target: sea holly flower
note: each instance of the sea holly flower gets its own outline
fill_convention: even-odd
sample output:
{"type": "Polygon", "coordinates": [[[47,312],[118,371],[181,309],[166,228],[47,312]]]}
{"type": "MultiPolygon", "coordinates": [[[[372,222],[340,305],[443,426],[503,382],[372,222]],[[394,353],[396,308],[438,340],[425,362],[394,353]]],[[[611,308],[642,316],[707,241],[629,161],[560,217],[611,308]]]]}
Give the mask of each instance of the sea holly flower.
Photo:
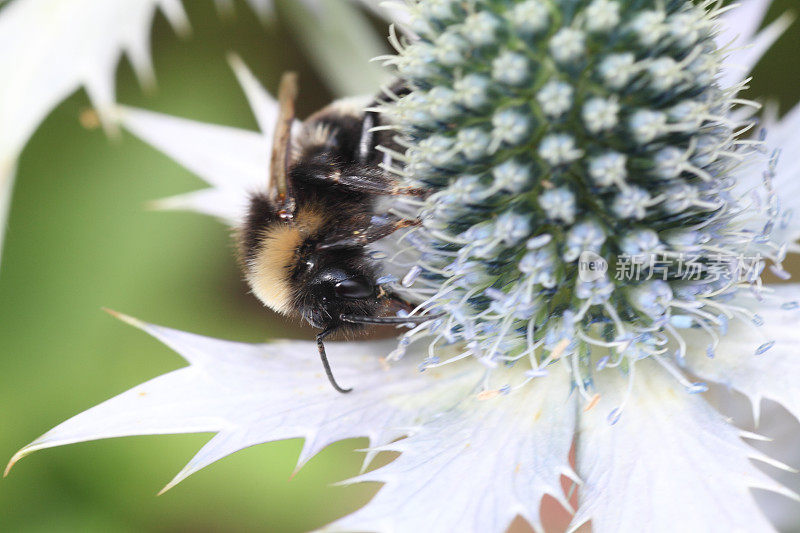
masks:
{"type": "MultiPolygon", "coordinates": [[[[38,449],[91,439],[137,434],[207,431],[218,432],[169,486],[225,455],[262,441],[305,436],[299,464],[335,439],[368,436],[367,464],[382,449],[402,452],[394,462],[350,480],[385,483],[368,506],[328,526],[332,530],[448,530],[503,531],[518,514],[541,530],[540,501],[546,493],[570,509],[561,476],[574,479],[579,494],[571,529],[590,521],[595,531],[772,529],[750,494],[755,487],[797,499],[796,495],[757,469],[750,460],[783,467],[742,440],[759,437],[733,426],[703,398],[710,382],[744,393],[757,411],[762,399],[775,400],[800,419],[799,357],[800,286],[762,284],[763,269],[785,278],[784,257],[797,249],[795,132],[800,111],[765,121],[785,152],[751,132],[756,104],[740,98],[744,75],[785,26],[783,18],[756,35],[757,22],[770,2],[750,0],[735,18],[716,2],[644,3],[620,0],[542,1],[432,0],[409,4],[409,38],[393,40],[399,54],[388,59],[412,91],[385,108],[406,148],[387,169],[430,195],[394,207],[420,218],[423,224],[393,243],[386,267],[398,270],[396,288],[438,316],[390,341],[332,344],[329,351],[340,379],[356,387],[350,395],[336,394],[323,380],[311,342],[252,345],[210,339],[126,319],[176,349],[191,365],[137,387],[61,424],[19,452],[11,462],[38,449]],[[737,34],[753,44],[745,50],[728,49],[737,34]]],[[[199,174],[214,187],[169,201],[235,222],[242,216],[245,189],[263,185],[264,142],[269,143],[276,106],[239,61],[232,61],[264,132],[256,134],[125,108],[116,113],[121,124],[199,174]]]]}

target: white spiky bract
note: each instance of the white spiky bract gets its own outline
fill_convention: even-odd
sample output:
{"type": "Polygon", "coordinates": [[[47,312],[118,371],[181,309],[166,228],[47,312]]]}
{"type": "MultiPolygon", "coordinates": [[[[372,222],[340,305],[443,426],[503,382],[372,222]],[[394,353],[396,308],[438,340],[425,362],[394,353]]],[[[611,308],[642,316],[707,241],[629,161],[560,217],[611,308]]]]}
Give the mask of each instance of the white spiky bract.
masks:
{"type": "MultiPolygon", "coordinates": [[[[771,527],[754,502],[749,488],[758,488],[777,492],[789,497],[796,497],[755,467],[748,458],[772,464],[776,463],[739,440],[743,433],[726,422],[700,397],[686,394],[671,377],[665,376],[653,361],[643,361],[633,393],[639,400],[629,406],[617,425],[610,426],[602,415],[603,409],[611,407],[621,399],[612,392],[599,401],[598,409],[582,414],[578,437],[577,461],[584,483],[581,487],[580,505],[573,522],[573,528],[591,519],[593,531],[639,531],[643,529],[655,532],[684,531],[771,531],[771,527]]],[[[624,381],[609,373],[604,373],[598,378],[607,391],[624,387],[624,381]],[[620,380],[616,385],[605,380],[620,380]]]]}
{"type": "Polygon", "coordinates": [[[242,218],[247,201],[247,192],[253,192],[260,186],[265,186],[269,178],[265,146],[271,146],[274,124],[277,113],[277,104],[260,86],[238,57],[231,55],[229,61],[251,104],[256,119],[263,133],[249,131],[223,126],[199,123],[191,120],[165,116],[161,114],[120,106],[115,109],[115,118],[128,130],[154,146],[165,151],[175,160],[210,184],[211,188],[161,200],[154,203],[155,207],[166,209],[189,209],[219,218],[232,226],[242,218]]]}
{"type": "MultiPolygon", "coordinates": [[[[150,30],[156,9],[162,11],[178,34],[187,35],[191,29],[180,0],[10,0],[0,12],[0,49],[6,51],[0,57],[0,136],[0,253],[18,157],[30,137],[44,119],[60,102],[79,88],[84,87],[106,130],[113,133],[116,122],[111,116],[115,98],[115,73],[120,56],[126,54],[141,84],[150,90],[155,83],[150,47],[150,30]]],[[[300,10],[293,18],[300,38],[311,50],[328,54],[325,58],[313,57],[337,91],[345,93],[377,86],[381,78],[377,66],[359,66],[384,50],[384,45],[355,6],[336,0],[303,0],[300,10]],[[337,68],[330,60],[333,53],[356,58],[349,69],[337,68]],[[342,21],[360,21],[358,31],[343,27],[342,21]],[[321,38],[337,44],[326,51],[321,38]]],[[[273,0],[246,0],[261,21],[269,19],[274,11],[273,0]]],[[[399,13],[396,8],[380,6],[377,0],[360,0],[363,4],[384,17],[399,13]]],[[[232,13],[234,4],[231,0],[214,0],[221,13],[232,13]]]]}
{"type": "MultiPolygon", "coordinates": [[[[721,232],[743,217],[742,236],[749,243],[775,215],[768,208],[785,189],[783,212],[798,206],[797,109],[781,120],[768,115],[770,149],[782,145],[788,155],[763,165],[731,165],[727,155],[743,153],[731,131],[740,118],[728,117],[735,91],[720,90],[716,108],[667,105],[681,84],[694,84],[720,66],[724,87],[737,85],[786,23],[784,19],[755,34],[769,0],[749,0],[720,26],[696,9],[644,13],[623,1],[570,2],[588,14],[551,20],[558,2],[515,2],[506,19],[495,11],[512,3],[496,1],[484,14],[457,11],[483,2],[430,0],[421,5],[436,24],[410,24],[422,38],[422,51],[403,62],[416,78],[460,68],[456,81],[416,88],[407,101],[412,132],[425,132],[424,120],[444,124],[435,135],[414,135],[408,173],[441,189],[441,204],[426,205],[426,233],[416,237],[423,255],[404,281],[414,289],[427,282],[434,307],[461,291],[464,308],[452,313],[433,344],[402,339],[405,356],[388,364],[378,359],[395,345],[388,342],[333,345],[330,352],[340,378],[356,388],[352,395],[337,395],[327,387],[309,343],[247,345],[205,338],[132,321],[185,355],[190,366],[141,385],[58,426],[17,454],[14,460],[39,448],[119,435],[200,431],[219,432],[174,481],[244,446],[290,436],[306,436],[300,464],[329,442],[346,437],[370,436],[368,460],[381,449],[401,451],[398,460],[352,481],[375,480],[386,484],[365,508],[329,526],[329,530],[503,531],[517,514],[540,530],[540,498],[546,493],[565,503],[561,477],[579,478],[579,504],[572,529],[590,520],[594,531],[771,530],[752,498],[752,487],[795,496],[756,470],[750,459],[782,467],[740,440],[758,436],[735,429],[703,399],[703,385],[687,381],[678,362],[695,375],[745,393],[757,409],[761,398],[776,400],[798,416],[798,331],[800,288],[795,285],[739,290],[704,307],[689,304],[665,321],[658,320],[684,295],[668,282],[621,288],[613,282],[569,286],[544,328],[550,333],[529,357],[508,365],[527,344],[527,326],[545,301],[508,293],[516,278],[495,285],[498,272],[518,267],[537,291],[559,288],[570,273],[551,265],[573,263],[583,250],[605,255],[611,245],[641,261],[677,246],[704,248],[709,243],[682,232],[663,232],[653,214],[660,208],[675,214],[733,205],[745,191],[770,184],[766,202],[748,204],[719,218],[721,232]],[[575,337],[586,306],[617,315],[614,326],[652,319],[654,335],[663,326],[670,350],[637,335],[621,347],[610,334],[608,359],[575,351],[575,337]],[[503,73],[503,65],[526,63],[507,53],[495,63],[514,31],[530,36],[529,47],[504,52],[541,52],[542,65],[559,72],[578,60],[594,66],[598,79],[590,85],[579,74],[545,80],[538,61],[528,61],[524,75],[503,73]],[[474,229],[444,249],[436,239],[452,239],[453,214],[464,214],[466,204],[484,208],[484,215],[465,213],[474,229]],[[632,46],[595,58],[606,33],[632,27],[632,46]],[[698,135],[688,124],[718,137],[699,161],[686,145],[698,135]],[[687,79],[682,70],[692,63],[671,45],[687,50],[695,38],[703,42],[695,78],[687,79]],[[483,169],[464,176],[431,168],[486,161],[483,169]],[[587,216],[586,191],[596,191],[597,202],[610,202],[608,211],[587,216]],[[613,138],[613,146],[597,154],[583,127],[598,139],[613,138]],[[708,187],[728,175],[730,195],[716,194],[708,187]],[[443,256],[461,260],[461,271],[436,267],[443,256]],[[515,144],[536,140],[535,148],[503,158],[515,144]],[[547,183],[536,203],[523,203],[533,185],[547,183]],[[496,103],[526,89],[536,88],[506,107],[496,103]],[[655,38],[652,58],[643,61],[641,47],[655,38]],[[470,307],[474,298],[488,310],[476,319],[470,307]],[[575,473],[568,464],[569,444],[577,446],[575,473]],[[434,47],[425,47],[426,32],[441,31],[434,47]],[[575,165],[573,182],[563,180],[562,166],[575,165]],[[471,73],[468,62],[483,58],[485,70],[471,73]],[[736,36],[759,49],[729,47],[736,36]],[[665,105],[641,105],[659,93],[665,105]],[[644,94],[616,96],[632,85],[644,94]],[[495,342],[462,342],[470,334],[495,342]],[[548,36],[557,37],[558,49],[553,57],[548,36]],[[533,216],[548,217],[545,233],[533,216]],[[661,110],[677,107],[682,121],[661,110]],[[707,324],[692,316],[708,309],[707,324]],[[476,120],[462,126],[463,115],[472,113],[476,120]],[[663,199],[662,184],[676,194],[663,199]],[[605,94],[587,95],[596,84],[605,94]],[[664,138],[664,128],[681,127],[664,138]],[[669,34],[671,46],[657,46],[669,34]]],[[[263,129],[262,134],[207,125],[132,109],[118,111],[121,124],[203,177],[213,187],[170,204],[217,215],[234,224],[241,216],[246,189],[265,186],[257,170],[274,117],[274,102],[235,59],[233,65],[263,129]]],[[[800,234],[799,221],[785,217],[772,227],[771,240],[793,243],[800,234]]],[[[741,244],[722,238],[721,247],[741,244]]]]}
{"type": "Polygon", "coordinates": [[[156,8],[162,10],[178,33],[185,34],[189,27],[180,0],[121,0],[112,2],[92,0],[14,0],[6,4],[0,12],[0,63],[0,125],[0,210],[0,251],[17,159],[27,141],[49,112],[71,93],[83,86],[106,127],[113,129],[108,113],[115,99],[114,75],[120,56],[125,52],[143,85],[150,86],[154,81],[150,54],[149,31],[156,8]]]}
{"type": "Polygon", "coordinates": [[[147,324],[123,315],[116,316],[149,333],[174,349],[191,364],[187,367],[150,381],[73,418],[44,435],[16,454],[11,463],[36,450],[81,441],[87,431],[95,431],[99,420],[104,428],[96,439],[141,434],[211,432],[218,433],[164,490],[205,466],[237,450],[272,440],[302,437],[305,441],[298,467],[330,443],[354,436],[368,436],[372,446],[385,446],[431,415],[431,410],[446,409],[445,404],[424,401],[427,394],[438,399],[449,396],[451,404],[473,387],[477,379],[475,369],[467,367],[449,375],[446,381],[439,372],[425,375],[408,372],[413,362],[387,368],[380,355],[388,351],[387,342],[361,343],[354,348],[346,343],[329,343],[326,347],[337,363],[337,375],[341,381],[359,381],[360,394],[340,397],[321,378],[315,342],[253,345],[213,339],[147,324]],[[290,365],[284,355],[288,349],[298,350],[290,365]],[[381,401],[391,389],[394,405],[381,401]],[[285,398],[295,398],[288,404],[285,398]]]}

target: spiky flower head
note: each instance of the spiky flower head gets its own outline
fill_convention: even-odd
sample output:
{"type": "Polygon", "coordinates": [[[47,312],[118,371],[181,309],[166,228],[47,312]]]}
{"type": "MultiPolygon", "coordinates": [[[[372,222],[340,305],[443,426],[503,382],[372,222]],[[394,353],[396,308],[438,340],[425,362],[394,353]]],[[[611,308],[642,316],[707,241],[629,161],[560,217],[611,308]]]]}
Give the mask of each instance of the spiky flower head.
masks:
{"type": "MultiPolygon", "coordinates": [[[[760,317],[727,303],[738,290],[760,291],[759,273],[768,260],[778,274],[787,248],[771,236],[781,212],[766,170],[762,189],[744,197],[737,187],[736,169],[754,159],[766,163],[759,142],[741,139],[752,127],[752,103],[736,98],[741,87],[718,86],[722,56],[715,43],[719,2],[610,0],[434,1],[415,4],[412,27],[421,38],[403,46],[391,61],[412,90],[385,110],[400,128],[407,149],[403,174],[413,185],[434,191],[422,204],[411,204],[425,226],[407,238],[421,254],[418,264],[405,279],[407,286],[414,280],[423,307],[447,316],[430,327],[440,342],[462,341],[486,367],[525,365],[525,377],[518,383],[494,384],[505,391],[546,373],[548,365],[560,357],[570,362],[574,383],[588,400],[594,373],[614,366],[630,377],[636,360],[652,358],[668,368],[693,392],[705,390],[704,384],[685,381],[674,366],[683,362],[686,348],[680,329],[699,328],[707,333],[709,357],[731,318],[758,325],[760,317]],[[753,224],[762,214],[766,224],[753,224]]],[[[411,331],[400,346],[426,331],[411,331]]],[[[766,351],[771,345],[767,338],[759,350],[766,351]]],[[[621,411],[615,410],[608,415],[613,422],[621,411]]]]}

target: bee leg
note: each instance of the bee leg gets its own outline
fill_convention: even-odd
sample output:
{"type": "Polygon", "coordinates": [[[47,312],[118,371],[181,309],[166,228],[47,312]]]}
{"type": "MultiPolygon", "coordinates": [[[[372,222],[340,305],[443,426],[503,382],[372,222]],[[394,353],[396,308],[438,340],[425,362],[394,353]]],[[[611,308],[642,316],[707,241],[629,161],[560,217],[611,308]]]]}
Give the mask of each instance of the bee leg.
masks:
{"type": "Polygon", "coordinates": [[[384,215],[379,217],[373,217],[370,225],[365,228],[352,231],[350,235],[339,237],[327,242],[323,242],[316,246],[318,250],[327,250],[341,248],[363,247],[389,235],[400,229],[421,225],[420,219],[405,219],[392,215],[384,215]]]}
{"type": "Polygon", "coordinates": [[[316,338],[319,354],[328,379],[335,390],[341,393],[348,393],[352,391],[351,387],[346,389],[339,386],[334,377],[328,360],[323,341],[325,337],[326,337],[336,329],[336,326],[329,326],[317,335],[316,338]]]}
{"type": "Polygon", "coordinates": [[[350,323],[355,324],[388,325],[396,325],[419,324],[437,319],[443,317],[445,313],[440,313],[433,315],[397,316],[384,316],[376,317],[352,315],[348,315],[344,314],[340,315],[340,320],[350,323]]]}

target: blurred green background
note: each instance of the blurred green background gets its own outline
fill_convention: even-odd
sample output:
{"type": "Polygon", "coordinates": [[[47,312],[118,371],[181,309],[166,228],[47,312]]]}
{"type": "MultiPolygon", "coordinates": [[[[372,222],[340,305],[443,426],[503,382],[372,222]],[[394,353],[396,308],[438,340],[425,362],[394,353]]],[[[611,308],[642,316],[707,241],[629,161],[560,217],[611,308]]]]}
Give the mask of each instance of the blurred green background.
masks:
{"type": "MultiPolygon", "coordinates": [[[[134,385],[185,364],[176,354],[141,332],[104,314],[100,307],[109,307],[151,322],[213,336],[255,342],[276,336],[310,338],[311,331],[277,317],[260,306],[240,281],[228,228],[200,215],[146,211],[146,201],[201,188],[200,179],[126,133],[117,141],[81,127],[77,118],[90,104],[82,91],[62,103],[43,124],[25,150],[19,168],[0,280],[0,461],[59,422],[134,385]]],[[[184,435],[116,439],[44,451],[22,461],[0,486],[0,531],[303,531],[317,527],[366,503],[376,486],[331,487],[331,483],[357,474],[362,456],[354,451],[366,441],[349,440],[328,448],[289,481],[301,443],[296,440],[258,446],[217,462],[159,498],[154,496],[210,436],[184,435]]],[[[185,1],[194,32],[188,40],[178,39],[159,14],[151,34],[159,89],[152,95],[142,95],[128,64],[122,61],[117,77],[120,102],[204,121],[256,129],[256,123],[224,57],[227,51],[236,51],[269,89],[274,90],[282,70],[299,69],[302,80],[301,117],[330,101],[329,85],[314,72],[298,41],[285,24],[287,2],[278,2],[278,18],[263,26],[243,4],[237,4],[237,17],[221,20],[210,1],[185,1]]],[[[758,68],[750,97],[776,97],[784,112],[798,100],[800,29],[796,23],[758,68]]],[[[796,0],[776,0],[768,19],[796,6],[796,0]]]]}

